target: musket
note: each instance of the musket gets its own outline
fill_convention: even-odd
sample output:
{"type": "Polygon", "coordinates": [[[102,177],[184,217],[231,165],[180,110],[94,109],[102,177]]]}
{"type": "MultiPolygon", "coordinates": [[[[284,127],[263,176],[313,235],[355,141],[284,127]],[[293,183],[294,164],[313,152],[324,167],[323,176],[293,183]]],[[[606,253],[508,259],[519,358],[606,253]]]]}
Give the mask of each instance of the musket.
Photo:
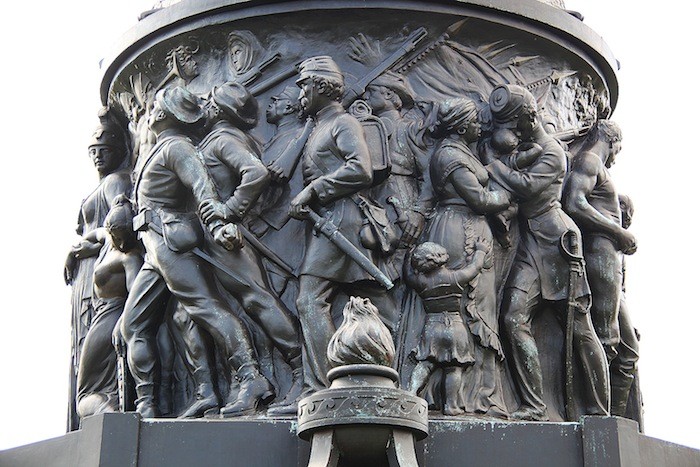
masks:
{"type": "Polygon", "coordinates": [[[240,224],[237,226],[243,236],[253,247],[290,277],[295,278],[296,276],[292,267],[289,265],[273,251],[265,245],[252,233],[240,224]]]}
{"type": "Polygon", "coordinates": [[[574,405],[574,370],[573,365],[574,361],[573,348],[574,322],[575,313],[582,308],[581,304],[577,302],[576,291],[576,286],[579,281],[583,280],[584,274],[585,262],[581,252],[581,240],[579,232],[572,230],[568,230],[560,237],[560,250],[563,255],[569,262],[569,276],[565,338],[565,404],[567,419],[575,422],[574,405]]]}
{"type": "Polygon", "coordinates": [[[250,87],[250,91],[252,95],[257,96],[272,88],[282,82],[294,76],[298,73],[298,67],[300,62],[284,70],[262,82],[261,82],[250,87]]]}
{"type": "Polygon", "coordinates": [[[427,36],[427,31],[423,26],[413,32],[403,44],[396,51],[386,58],[345,92],[342,101],[344,107],[347,108],[364,93],[368,85],[377,78],[391,68],[403,58],[416,48],[422,39],[427,36]]]}
{"type": "Polygon", "coordinates": [[[314,223],[313,228],[324,236],[339,249],[349,257],[359,266],[368,273],[384,287],[388,290],[392,289],[394,285],[392,281],[368,258],[359,250],[340,232],[338,228],[330,219],[324,218],[311,209],[308,212],[309,217],[314,223]]]}
{"type": "Polygon", "coordinates": [[[255,81],[260,77],[261,77],[265,69],[266,69],[277,61],[281,58],[281,54],[277,52],[271,55],[270,55],[265,58],[257,65],[250,70],[243,74],[237,81],[244,86],[248,87],[251,83],[255,81]]]}
{"type": "Polygon", "coordinates": [[[551,136],[565,142],[567,142],[587,134],[590,129],[592,125],[586,125],[577,128],[573,128],[554,133],[551,136]]]}
{"type": "Polygon", "coordinates": [[[441,35],[435,41],[428,45],[404,64],[393,71],[401,74],[405,73],[409,69],[422,60],[429,54],[431,53],[446,42],[458,32],[463,26],[466,23],[467,19],[463,19],[453,24],[441,35]]]}
{"type": "Polygon", "coordinates": [[[537,80],[525,85],[525,88],[530,91],[532,91],[537,88],[543,85],[550,84],[556,85],[562,79],[576,74],[576,71],[564,72],[554,71],[548,76],[544,78],[537,80]]]}
{"type": "Polygon", "coordinates": [[[299,136],[293,143],[289,145],[275,161],[276,165],[281,168],[284,176],[288,180],[291,178],[297,166],[307,141],[314,127],[314,123],[313,118],[308,117],[302,132],[299,136]]]}

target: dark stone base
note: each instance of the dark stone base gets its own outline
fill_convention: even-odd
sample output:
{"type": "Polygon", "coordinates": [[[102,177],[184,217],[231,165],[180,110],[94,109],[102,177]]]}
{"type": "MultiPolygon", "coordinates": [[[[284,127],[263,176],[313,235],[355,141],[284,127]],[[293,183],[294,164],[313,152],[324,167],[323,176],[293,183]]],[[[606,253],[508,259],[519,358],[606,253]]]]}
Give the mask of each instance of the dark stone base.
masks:
{"type": "MultiPolygon", "coordinates": [[[[206,465],[210,466],[305,467],[308,461],[310,445],[296,437],[296,420],[270,420],[252,417],[235,420],[188,421],[170,420],[142,420],[135,414],[106,414],[88,418],[81,430],[56,438],[0,452],[0,466],[84,466],[117,467],[134,466],[145,467],[206,465]]],[[[419,464],[424,467],[451,466],[582,466],[586,467],[647,466],[700,467],[700,451],[639,434],[636,422],[614,417],[585,417],[581,423],[510,423],[474,419],[458,420],[430,420],[430,436],[417,444],[419,464]]]]}

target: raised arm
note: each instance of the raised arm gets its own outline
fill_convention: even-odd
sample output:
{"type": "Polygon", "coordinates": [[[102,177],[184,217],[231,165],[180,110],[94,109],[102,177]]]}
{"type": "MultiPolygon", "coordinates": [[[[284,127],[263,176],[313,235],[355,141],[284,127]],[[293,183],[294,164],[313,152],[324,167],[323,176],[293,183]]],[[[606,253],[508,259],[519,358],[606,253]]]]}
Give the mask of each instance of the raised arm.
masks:
{"type": "Polygon", "coordinates": [[[453,277],[453,281],[463,287],[466,287],[481,271],[485,263],[486,253],[485,251],[478,249],[474,254],[472,261],[466,266],[464,268],[452,271],[453,277]]]}

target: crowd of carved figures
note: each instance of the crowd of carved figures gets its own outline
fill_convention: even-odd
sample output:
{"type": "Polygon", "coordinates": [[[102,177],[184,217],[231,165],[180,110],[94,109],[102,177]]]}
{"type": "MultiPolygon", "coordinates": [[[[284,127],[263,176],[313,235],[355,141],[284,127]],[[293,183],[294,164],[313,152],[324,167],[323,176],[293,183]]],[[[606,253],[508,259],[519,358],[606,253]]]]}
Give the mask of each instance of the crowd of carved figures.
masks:
{"type": "Polygon", "coordinates": [[[625,416],[638,361],[637,338],[623,299],[623,256],[636,252],[635,238],[628,230],[633,204],[615,190],[609,171],[621,147],[621,130],[610,120],[607,97],[593,86],[591,76],[552,70],[538,80],[526,80],[517,67],[532,56],[494,65],[502,44],[488,44],[477,49],[448,39],[462,27],[458,22],[435,41],[423,47],[424,28],[404,38],[402,53],[386,53],[364,34],[349,38],[347,57],[366,70],[365,78],[350,78],[330,55],[307,56],[279,73],[273,69],[281,54],[268,52],[249,30],[229,34],[226,77],[206,91],[191,85],[199,74],[197,42],[177,45],[164,57],[165,71],[158,76],[136,73],[103,111],[88,150],[101,181],[81,206],[78,229],[81,238],[68,255],[64,276],[73,288],[73,345],[71,429],[89,414],[134,409],[145,417],[235,417],[257,413],[278,416],[296,414],[298,400],[328,385],[328,346],[338,323],[338,312],[352,295],[372,301],[398,349],[393,362],[404,388],[427,399],[430,408],[447,416],[474,415],[517,420],[575,419],[582,414],[625,416]],[[545,100],[563,98],[579,126],[567,128],[545,100]],[[264,142],[257,137],[263,116],[275,132],[264,142]]]}

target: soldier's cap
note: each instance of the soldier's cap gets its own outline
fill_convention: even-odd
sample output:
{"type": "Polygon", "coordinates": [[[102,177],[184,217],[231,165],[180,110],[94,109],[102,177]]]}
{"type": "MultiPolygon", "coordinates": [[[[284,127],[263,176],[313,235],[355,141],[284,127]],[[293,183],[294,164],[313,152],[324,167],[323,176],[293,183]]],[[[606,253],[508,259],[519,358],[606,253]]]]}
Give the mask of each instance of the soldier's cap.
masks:
{"type": "Polygon", "coordinates": [[[308,78],[316,76],[330,78],[330,79],[343,82],[344,80],[343,75],[340,69],[333,59],[329,56],[316,56],[304,60],[299,66],[299,77],[296,81],[297,86],[298,85],[308,78]]]}
{"type": "Polygon", "coordinates": [[[155,99],[159,104],[162,110],[170,117],[184,124],[194,124],[200,122],[204,118],[205,114],[204,110],[201,104],[201,99],[183,87],[179,86],[176,87],[163,89],[157,92],[155,99]]]}
{"type": "Polygon", "coordinates": [[[292,85],[286,87],[281,93],[272,97],[273,100],[290,100],[296,102],[299,96],[299,88],[296,86],[290,86],[292,85]]]}
{"type": "Polygon", "coordinates": [[[508,84],[509,85],[500,85],[495,88],[491,94],[489,100],[489,106],[495,122],[500,123],[505,123],[510,122],[518,118],[524,108],[537,109],[537,104],[535,98],[528,90],[521,86],[508,84]]]}
{"type": "Polygon", "coordinates": [[[392,71],[387,71],[371,82],[370,85],[386,87],[396,93],[401,100],[404,108],[411,108],[414,104],[414,91],[407,79],[403,76],[392,71]]]}
{"type": "Polygon", "coordinates": [[[257,124],[258,118],[258,104],[255,98],[244,86],[239,83],[233,82],[228,82],[220,86],[215,86],[212,91],[212,96],[215,103],[224,113],[229,118],[238,126],[247,129],[253,128],[257,124]]]}

